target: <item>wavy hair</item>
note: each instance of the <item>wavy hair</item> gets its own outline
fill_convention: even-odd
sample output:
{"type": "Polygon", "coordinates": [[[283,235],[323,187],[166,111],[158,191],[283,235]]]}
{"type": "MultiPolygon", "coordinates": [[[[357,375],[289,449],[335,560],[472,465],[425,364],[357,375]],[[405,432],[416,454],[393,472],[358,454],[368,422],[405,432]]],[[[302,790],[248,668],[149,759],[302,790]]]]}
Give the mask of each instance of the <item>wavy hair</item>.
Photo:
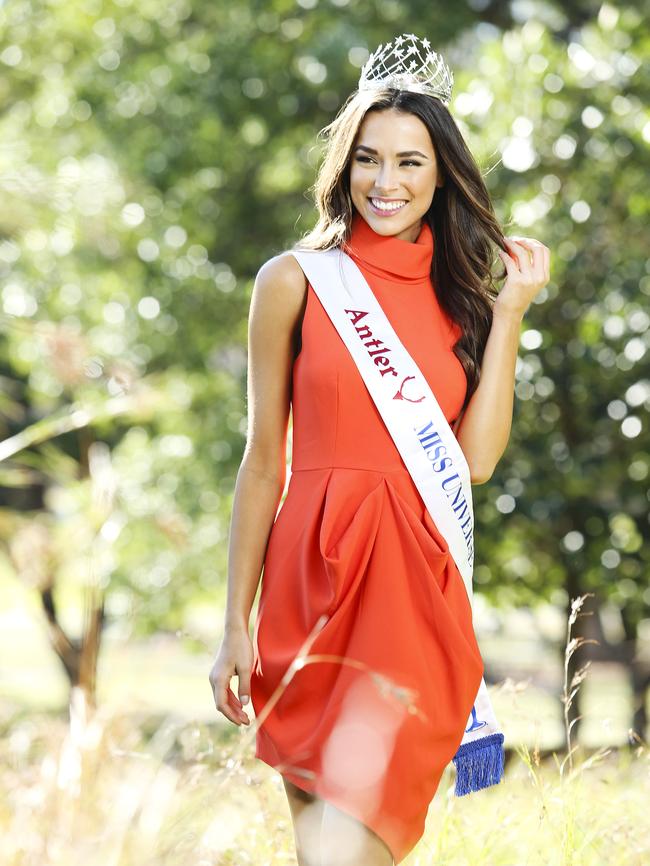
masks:
{"type": "Polygon", "coordinates": [[[462,412],[479,384],[481,364],[492,321],[492,308],[497,292],[494,281],[506,275],[505,265],[495,276],[492,271],[496,256],[491,243],[507,252],[503,231],[494,212],[481,172],[450,113],[439,99],[424,94],[388,88],[374,91],[352,92],[332,122],[318,132],[327,140],[324,157],[312,188],[319,216],[317,224],[294,245],[293,249],[331,249],[350,239],[353,210],[349,181],[351,152],[363,119],[368,111],[380,111],[391,108],[416,115],[427,126],[438,164],[445,180],[443,186],[437,188],[430,207],[423,218],[430,225],[434,239],[431,278],[439,303],[448,316],[461,327],[461,335],[452,349],[465,370],[468,386],[462,412]]]}

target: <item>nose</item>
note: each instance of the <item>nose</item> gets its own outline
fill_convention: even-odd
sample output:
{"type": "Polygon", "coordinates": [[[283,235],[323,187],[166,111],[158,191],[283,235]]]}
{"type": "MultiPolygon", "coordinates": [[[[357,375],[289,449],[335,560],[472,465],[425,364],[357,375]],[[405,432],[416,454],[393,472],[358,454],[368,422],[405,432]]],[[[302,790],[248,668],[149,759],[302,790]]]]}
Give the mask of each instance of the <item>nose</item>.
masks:
{"type": "Polygon", "coordinates": [[[394,177],[392,166],[386,162],[380,167],[376,176],[375,185],[378,195],[388,195],[397,188],[394,177]]]}

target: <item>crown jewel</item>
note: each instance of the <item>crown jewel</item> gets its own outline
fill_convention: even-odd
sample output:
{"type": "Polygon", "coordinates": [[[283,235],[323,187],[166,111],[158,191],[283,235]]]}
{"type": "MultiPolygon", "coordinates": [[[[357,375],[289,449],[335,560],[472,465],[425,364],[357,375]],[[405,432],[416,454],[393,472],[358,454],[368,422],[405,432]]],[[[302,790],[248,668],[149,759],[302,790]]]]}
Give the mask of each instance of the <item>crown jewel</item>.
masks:
{"type": "Polygon", "coordinates": [[[430,42],[426,38],[421,40],[414,34],[402,34],[384,45],[380,44],[370,56],[362,68],[358,86],[359,91],[387,87],[423,93],[439,98],[446,107],[450,102],[454,78],[453,73],[440,54],[430,49],[430,42]]]}

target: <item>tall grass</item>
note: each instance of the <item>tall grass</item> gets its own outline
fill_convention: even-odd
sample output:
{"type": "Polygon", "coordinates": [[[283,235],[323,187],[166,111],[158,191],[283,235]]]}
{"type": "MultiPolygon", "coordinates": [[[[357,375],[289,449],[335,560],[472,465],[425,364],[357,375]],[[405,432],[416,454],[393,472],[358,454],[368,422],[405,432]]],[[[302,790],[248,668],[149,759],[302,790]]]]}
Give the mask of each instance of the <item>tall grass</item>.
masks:
{"type": "MultiPolygon", "coordinates": [[[[207,725],[172,716],[159,717],[86,707],[81,692],[73,691],[68,717],[15,716],[4,721],[0,746],[3,771],[0,807],[0,863],[4,866],[200,866],[295,864],[293,832],[280,775],[253,757],[253,740],[262,716],[241,730],[228,723],[207,725]]],[[[404,864],[408,866],[634,866],[650,863],[648,805],[650,801],[650,760],[647,745],[636,734],[628,750],[600,749],[588,755],[573,741],[568,711],[587,673],[587,665],[568,682],[568,660],[581,642],[570,635],[585,597],[575,600],[568,620],[563,693],[566,741],[564,755],[543,762],[538,745],[519,745],[502,784],[463,798],[455,797],[452,765],[446,771],[427,818],[427,831],[404,864]]],[[[285,689],[296,670],[307,664],[319,663],[324,657],[308,654],[313,635],[304,645],[278,689],[285,689]]],[[[384,679],[377,684],[389,690],[393,685],[384,679]]]]}

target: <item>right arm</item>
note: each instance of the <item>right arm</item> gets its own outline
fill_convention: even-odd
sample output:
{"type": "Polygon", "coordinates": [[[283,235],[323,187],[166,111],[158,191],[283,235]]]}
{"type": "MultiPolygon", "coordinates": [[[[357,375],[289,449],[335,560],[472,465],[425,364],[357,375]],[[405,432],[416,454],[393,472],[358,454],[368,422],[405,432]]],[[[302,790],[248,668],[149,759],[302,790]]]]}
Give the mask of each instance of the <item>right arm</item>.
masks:
{"type": "Polygon", "coordinates": [[[250,674],[253,654],[248,624],[262,569],[269,537],[286,480],[286,442],[292,390],[292,372],[297,337],[306,299],[306,279],[294,256],[281,254],[271,259],[260,268],[253,287],[248,326],[248,360],[247,393],[248,419],[247,441],[235,484],[229,536],[227,600],[222,644],[210,674],[217,709],[236,724],[250,722],[242,708],[242,703],[229,688],[230,678],[237,672],[240,697],[250,694],[250,674]]]}

